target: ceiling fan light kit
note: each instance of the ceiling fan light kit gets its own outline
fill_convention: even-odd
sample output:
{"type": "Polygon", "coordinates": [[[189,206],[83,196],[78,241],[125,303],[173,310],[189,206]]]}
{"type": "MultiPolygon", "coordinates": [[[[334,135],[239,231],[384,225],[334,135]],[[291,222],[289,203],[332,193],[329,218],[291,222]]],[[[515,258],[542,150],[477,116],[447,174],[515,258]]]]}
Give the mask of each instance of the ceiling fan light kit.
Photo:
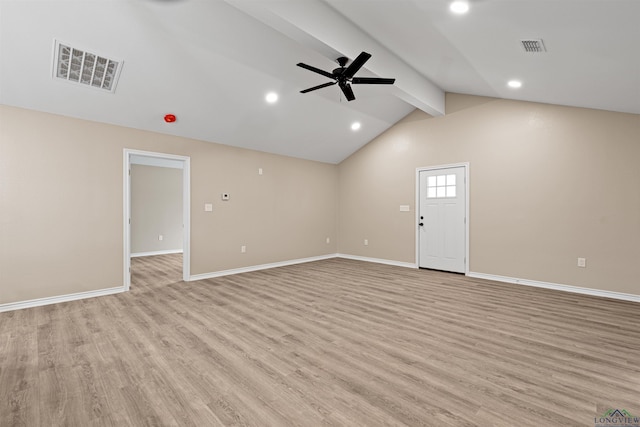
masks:
{"type": "Polygon", "coordinates": [[[336,60],[339,66],[330,72],[302,63],[298,63],[297,66],[335,80],[300,91],[300,93],[306,93],[337,84],[348,101],[355,100],[355,96],[350,84],[380,84],[387,85],[394,84],[395,78],[359,77],[354,76],[371,57],[371,53],[363,52],[347,67],[348,58],[344,57],[340,57],[336,60]]]}

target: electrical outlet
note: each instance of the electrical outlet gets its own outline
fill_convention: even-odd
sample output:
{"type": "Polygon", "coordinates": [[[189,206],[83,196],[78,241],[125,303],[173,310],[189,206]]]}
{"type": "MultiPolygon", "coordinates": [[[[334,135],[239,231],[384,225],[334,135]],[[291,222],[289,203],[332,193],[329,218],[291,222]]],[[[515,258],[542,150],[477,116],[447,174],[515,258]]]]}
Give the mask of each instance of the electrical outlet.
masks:
{"type": "Polygon", "coordinates": [[[326,239],[326,243],[329,244],[330,243],[330,239],[328,236],[326,239]]]}
{"type": "Polygon", "coordinates": [[[368,246],[369,242],[368,239],[364,239],[364,245],[367,246],[368,246]]]}
{"type": "Polygon", "coordinates": [[[586,258],[578,258],[577,261],[577,266],[582,268],[586,268],[586,258]]]}
{"type": "Polygon", "coordinates": [[[243,245],[241,247],[241,253],[246,253],[246,247],[247,246],[243,245]]]}
{"type": "Polygon", "coordinates": [[[159,241],[163,241],[163,235],[159,235],[158,238],[159,241]]]}
{"type": "Polygon", "coordinates": [[[263,175],[263,170],[262,168],[258,168],[258,173],[259,175],[263,175]]]}

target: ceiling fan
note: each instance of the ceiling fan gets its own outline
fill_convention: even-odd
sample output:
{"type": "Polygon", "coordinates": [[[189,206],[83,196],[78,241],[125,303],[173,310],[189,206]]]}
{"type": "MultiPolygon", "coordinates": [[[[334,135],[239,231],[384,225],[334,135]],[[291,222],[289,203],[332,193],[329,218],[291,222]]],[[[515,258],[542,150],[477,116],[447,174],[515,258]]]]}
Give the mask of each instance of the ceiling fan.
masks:
{"type": "Polygon", "coordinates": [[[300,93],[306,93],[326,87],[338,84],[348,101],[354,100],[355,96],[350,84],[393,84],[396,80],[393,78],[360,77],[354,76],[367,61],[371,58],[371,54],[363,52],[347,67],[348,58],[344,57],[337,58],[337,62],[340,66],[331,72],[325,71],[315,67],[302,63],[298,63],[297,66],[314,72],[334,80],[334,81],[326,83],[300,91],[300,93]]]}

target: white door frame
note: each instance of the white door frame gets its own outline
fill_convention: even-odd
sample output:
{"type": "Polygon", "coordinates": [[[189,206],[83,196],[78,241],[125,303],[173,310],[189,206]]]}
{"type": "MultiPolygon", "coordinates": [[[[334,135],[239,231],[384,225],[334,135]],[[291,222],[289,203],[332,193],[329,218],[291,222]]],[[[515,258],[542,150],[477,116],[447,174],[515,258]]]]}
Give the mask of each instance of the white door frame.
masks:
{"type": "Polygon", "coordinates": [[[131,226],[130,222],[131,202],[131,179],[130,175],[131,161],[132,156],[141,156],[155,158],[181,161],[183,164],[183,232],[183,281],[189,281],[190,277],[190,157],[168,154],[128,149],[124,149],[123,155],[124,159],[123,199],[124,249],[124,287],[127,292],[130,288],[131,278],[130,266],[131,254],[131,226]]]}
{"type": "Polygon", "coordinates": [[[420,240],[419,220],[420,212],[420,172],[459,167],[464,167],[465,197],[465,271],[465,275],[469,274],[470,257],[469,254],[469,186],[469,162],[464,162],[462,163],[458,163],[442,165],[423,167],[416,168],[416,177],[415,194],[416,200],[415,207],[415,243],[416,265],[419,269],[420,263],[420,240]]]}

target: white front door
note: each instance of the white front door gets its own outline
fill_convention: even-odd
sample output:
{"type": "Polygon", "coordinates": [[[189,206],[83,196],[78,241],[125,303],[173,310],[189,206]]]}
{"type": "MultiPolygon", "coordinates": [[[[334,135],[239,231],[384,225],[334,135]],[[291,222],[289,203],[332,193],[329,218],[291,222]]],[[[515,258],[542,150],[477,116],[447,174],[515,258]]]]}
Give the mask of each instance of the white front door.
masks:
{"type": "Polygon", "coordinates": [[[465,166],[424,170],[419,171],[419,227],[419,267],[454,272],[465,273],[466,261],[466,199],[465,166]]]}

